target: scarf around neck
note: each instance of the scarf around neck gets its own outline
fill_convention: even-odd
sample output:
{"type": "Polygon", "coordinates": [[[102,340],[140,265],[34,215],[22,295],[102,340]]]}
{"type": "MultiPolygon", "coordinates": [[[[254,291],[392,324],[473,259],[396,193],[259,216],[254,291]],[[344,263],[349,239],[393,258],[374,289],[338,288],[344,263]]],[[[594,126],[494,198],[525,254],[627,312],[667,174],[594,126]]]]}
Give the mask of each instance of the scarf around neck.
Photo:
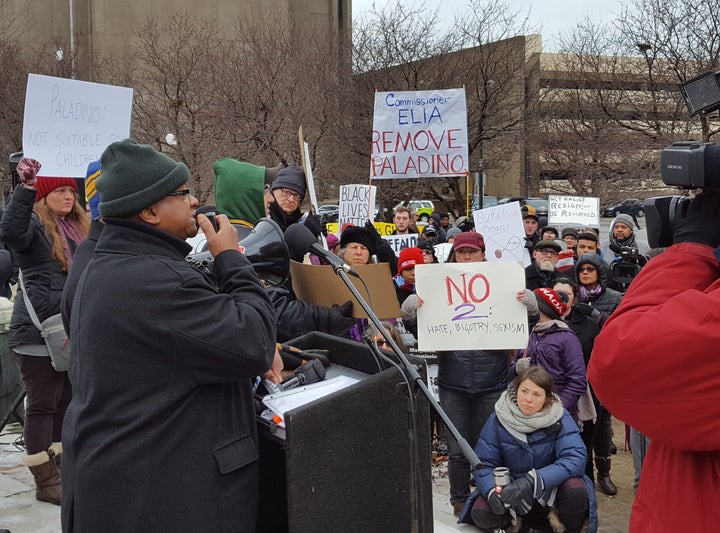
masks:
{"type": "Polygon", "coordinates": [[[526,435],[538,430],[548,427],[557,422],[562,418],[564,411],[560,398],[555,395],[555,400],[548,409],[542,410],[537,413],[531,415],[527,415],[522,412],[518,406],[515,391],[511,388],[502,393],[495,405],[495,412],[498,419],[504,427],[513,433],[526,435]]]}
{"type": "Polygon", "coordinates": [[[581,285],[579,290],[580,300],[584,303],[589,303],[593,302],[599,298],[603,291],[602,283],[597,283],[593,288],[588,290],[585,286],[581,285]]]}
{"type": "Polygon", "coordinates": [[[563,321],[558,319],[553,319],[546,322],[539,322],[534,326],[532,331],[537,333],[542,334],[548,331],[552,326],[556,326],[560,328],[564,328],[566,329],[570,327],[563,321]]]}
{"type": "Polygon", "coordinates": [[[85,238],[86,236],[81,229],[76,223],[68,221],[60,217],[56,217],[56,222],[58,230],[62,239],[63,251],[68,266],[68,272],[72,263],[72,258],[77,247],[85,238]]]}

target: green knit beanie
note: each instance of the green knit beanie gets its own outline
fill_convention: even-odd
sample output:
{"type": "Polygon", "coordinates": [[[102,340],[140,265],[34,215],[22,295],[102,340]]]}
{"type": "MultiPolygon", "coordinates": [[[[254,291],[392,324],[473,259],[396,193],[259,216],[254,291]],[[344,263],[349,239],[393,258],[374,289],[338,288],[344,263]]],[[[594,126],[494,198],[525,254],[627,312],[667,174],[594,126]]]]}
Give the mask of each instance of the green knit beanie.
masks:
{"type": "Polygon", "coordinates": [[[101,155],[101,173],[96,183],[96,187],[101,196],[99,207],[100,214],[105,217],[122,217],[137,213],[159,201],[187,182],[189,178],[189,172],[186,166],[159,152],[149,145],[140,145],[130,138],[110,144],[101,155]]]}
{"type": "Polygon", "coordinates": [[[234,223],[244,223],[254,226],[258,219],[266,216],[264,198],[264,186],[266,182],[266,167],[259,166],[229,158],[224,158],[215,162],[213,167],[215,175],[215,204],[219,212],[226,215],[234,223]]]}

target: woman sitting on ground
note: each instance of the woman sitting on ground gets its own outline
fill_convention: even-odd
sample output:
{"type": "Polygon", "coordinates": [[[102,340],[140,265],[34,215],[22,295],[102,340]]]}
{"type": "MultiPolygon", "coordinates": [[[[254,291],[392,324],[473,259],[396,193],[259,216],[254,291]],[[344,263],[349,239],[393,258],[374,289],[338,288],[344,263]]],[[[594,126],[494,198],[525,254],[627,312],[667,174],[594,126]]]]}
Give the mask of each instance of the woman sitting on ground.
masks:
{"type": "Polygon", "coordinates": [[[592,484],[583,476],[586,458],[586,450],[579,433],[577,424],[563,407],[550,374],[541,367],[531,366],[522,370],[496,403],[494,412],[485,424],[475,450],[483,467],[473,473],[477,486],[461,513],[459,522],[472,523],[484,531],[503,529],[509,532],[528,528],[579,533],[587,521],[590,533],[597,530],[596,505],[592,484]],[[511,482],[496,492],[493,470],[499,467],[509,468],[511,482]]]}

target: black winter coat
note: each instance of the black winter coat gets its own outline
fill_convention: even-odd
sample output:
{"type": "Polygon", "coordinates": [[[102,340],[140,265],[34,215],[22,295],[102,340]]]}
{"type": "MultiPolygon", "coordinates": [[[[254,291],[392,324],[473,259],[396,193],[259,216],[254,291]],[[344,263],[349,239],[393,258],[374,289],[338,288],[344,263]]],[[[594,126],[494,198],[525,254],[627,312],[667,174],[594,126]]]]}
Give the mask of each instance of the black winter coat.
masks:
{"type": "MultiPolygon", "coordinates": [[[[46,236],[44,227],[32,210],[35,202],[36,191],[18,185],[0,223],[0,239],[11,252],[15,265],[21,269],[29,298],[40,321],[60,312],[60,301],[67,274],[51,256],[52,243],[46,236]]],[[[39,331],[32,322],[26,308],[23,296],[20,292],[15,299],[8,338],[10,347],[26,344],[44,345],[39,331]]],[[[76,243],[69,242],[71,249],[75,247],[76,243]]]]}
{"type": "Polygon", "coordinates": [[[250,263],[238,251],[228,250],[215,257],[214,266],[218,287],[184,260],[190,248],[185,242],[145,224],[110,218],[100,237],[93,258],[81,274],[73,302],[70,324],[72,353],[69,375],[74,393],[63,427],[63,490],[62,523],[64,532],[115,532],[139,531],[163,533],[173,531],[254,532],[258,487],[258,451],[251,377],[267,372],[273,359],[275,344],[275,312],[250,263]]]}
{"type": "Polygon", "coordinates": [[[508,351],[492,350],[459,350],[438,352],[438,383],[441,387],[452,390],[471,394],[492,392],[506,390],[508,383],[507,373],[509,361],[508,351]]]}

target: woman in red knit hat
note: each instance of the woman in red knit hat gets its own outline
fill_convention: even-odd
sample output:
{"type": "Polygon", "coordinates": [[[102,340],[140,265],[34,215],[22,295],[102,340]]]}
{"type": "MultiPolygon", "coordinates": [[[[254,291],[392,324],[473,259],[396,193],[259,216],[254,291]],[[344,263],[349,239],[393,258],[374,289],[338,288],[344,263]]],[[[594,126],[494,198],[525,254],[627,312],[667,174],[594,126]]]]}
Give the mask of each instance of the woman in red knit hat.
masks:
{"type": "MultiPolygon", "coordinates": [[[[14,261],[21,271],[28,297],[40,321],[60,312],[60,302],[63,288],[75,249],[88,233],[89,218],[77,198],[77,183],[73,178],[37,177],[41,165],[35,160],[24,158],[18,163],[17,172],[21,181],[14,191],[0,224],[0,236],[7,247],[11,250],[14,261]]],[[[18,295],[15,299],[9,334],[9,344],[20,367],[27,398],[24,428],[25,453],[22,460],[35,477],[37,499],[59,505],[62,493],[60,479],[61,432],[64,415],[71,398],[71,389],[66,372],[55,371],[40,333],[31,320],[23,295],[18,295]]]]}

